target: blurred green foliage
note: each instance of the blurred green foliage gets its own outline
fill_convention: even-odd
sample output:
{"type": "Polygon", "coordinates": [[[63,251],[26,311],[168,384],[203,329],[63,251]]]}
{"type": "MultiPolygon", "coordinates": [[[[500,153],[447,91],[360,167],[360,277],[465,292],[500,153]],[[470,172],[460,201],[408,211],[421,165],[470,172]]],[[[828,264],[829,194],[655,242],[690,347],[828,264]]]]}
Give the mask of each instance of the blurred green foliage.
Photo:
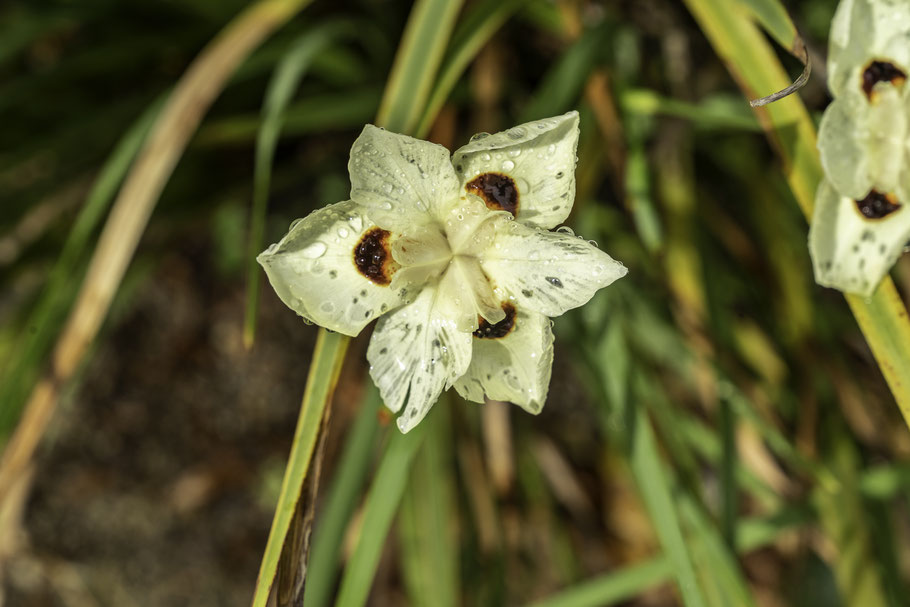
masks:
{"type": "MultiPolygon", "coordinates": [[[[474,0],[452,15],[455,31],[439,60],[441,76],[417,90],[430,109],[395,119],[452,148],[476,133],[578,108],[582,114],[576,209],[569,224],[631,268],[628,276],[557,322],[557,359],[549,402],[540,417],[442,400],[418,437],[404,438],[383,422],[375,396],[353,345],[347,398],[361,414],[337,420],[315,530],[307,601],[323,606],[339,591],[343,604],[492,605],[821,605],[904,605],[910,577],[910,436],[843,297],[814,285],[806,247],[806,225],[775,155],[731,76],[684,5],[670,0],[536,0],[496,3],[474,0]]],[[[160,104],[195,55],[246,3],[238,1],[8,1],[0,7],[0,436],[7,438],[64,322],[111,201],[160,104]]],[[[294,218],[347,196],[347,154],[359,128],[377,116],[411,3],[346,0],[314,3],[249,57],[208,114],[165,190],[121,293],[107,335],[136,307],[173,255],[191,257],[204,281],[236,307],[236,327],[243,326],[243,291],[249,272],[251,217],[260,217],[262,238],[271,243],[294,218]],[[319,31],[319,47],[301,59],[301,36],[319,31]]],[[[816,62],[815,76],[801,95],[814,118],[827,104],[822,65],[834,0],[784,3],[816,62]]],[[[92,555],[76,553],[54,557],[81,565],[101,604],[116,604],[115,586],[92,574],[92,555]]],[[[24,605],[43,604],[9,578],[1,581],[24,605]]],[[[903,260],[892,274],[901,293],[910,287],[910,269],[903,260]]],[[[780,60],[794,73],[799,65],[779,48],[780,60]]],[[[265,537],[248,549],[258,560],[265,537]]],[[[141,583],[128,589],[143,604],[141,583]]],[[[228,604],[199,596],[196,604],[228,604]]],[[[0,550],[0,561],[22,557],[0,550]]],[[[78,388],[70,407],[79,412],[78,388]]]]}

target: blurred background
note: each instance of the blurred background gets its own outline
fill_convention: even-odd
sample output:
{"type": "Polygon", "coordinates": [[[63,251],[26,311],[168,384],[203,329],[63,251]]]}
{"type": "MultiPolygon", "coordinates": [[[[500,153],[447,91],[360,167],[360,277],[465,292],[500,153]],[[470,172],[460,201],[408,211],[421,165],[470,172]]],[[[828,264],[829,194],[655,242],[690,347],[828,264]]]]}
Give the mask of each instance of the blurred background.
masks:
{"type": "MultiPolygon", "coordinates": [[[[628,276],[556,322],[556,359],[548,404],[537,418],[498,402],[480,406],[444,398],[426,422],[432,435],[418,454],[369,590],[369,605],[691,605],[691,596],[671,582],[681,563],[692,565],[707,606],[906,606],[910,568],[910,434],[842,296],[814,285],[806,244],[807,226],[757,119],[685,4],[672,0],[540,0],[494,3],[471,0],[454,12],[454,42],[491,26],[424,127],[430,139],[455,150],[472,135],[575,109],[582,112],[577,201],[569,225],[630,268],[628,276]]],[[[405,1],[316,1],[278,28],[239,65],[199,124],[164,189],[102,328],[66,385],[43,442],[14,489],[0,497],[0,584],[3,606],[249,605],[293,433],[317,329],[304,324],[260,281],[249,297],[254,181],[268,203],[263,242],[276,242],[294,219],[348,196],[347,154],[362,125],[375,119],[412,5],[405,1]],[[265,101],[293,50],[312,38],[320,41],[281,105],[274,157],[256,160],[265,101]],[[257,327],[253,336],[244,318],[251,308],[257,327]]],[[[156,112],[196,56],[247,4],[238,0],[5,0],[0,11],[0,442],[8,440],[60,334],[117,189],[156,112]]],[[[307,604],[326,604],[357,541],[365,494],[396,430],[365,374],[369,329],[351,343],[335,397],[315,522],[337,527],[338,551],[311,572],[324,595],[307,604]]],[[[823,61],[835,0],[804,0],[787,6],[814,59],[814,76],[800,94],[816,121],[827,103],[823,61]]],[[[904,259],[893,272],[899,289],[910,287],[910,268],[904,259]]],[[[781,49],[779,59],[794,77],[802,66],[781,49]]]]}

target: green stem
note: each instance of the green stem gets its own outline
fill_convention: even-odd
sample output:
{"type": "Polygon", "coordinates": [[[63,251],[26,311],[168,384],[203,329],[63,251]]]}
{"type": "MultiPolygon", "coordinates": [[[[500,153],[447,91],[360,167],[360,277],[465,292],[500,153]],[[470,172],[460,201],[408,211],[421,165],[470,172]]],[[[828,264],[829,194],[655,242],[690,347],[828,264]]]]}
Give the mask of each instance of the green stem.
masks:
{"type": "Polygon", "coordinates": [[[311,461],[325,409],[330,401],[339,377],[345,353],[351,338],[320,329],[315,347],[292,446],[279,497],[260,570],[252,603],[254,607],[264,607],[267,603],[276,572],[280,556],[311,461]]]}

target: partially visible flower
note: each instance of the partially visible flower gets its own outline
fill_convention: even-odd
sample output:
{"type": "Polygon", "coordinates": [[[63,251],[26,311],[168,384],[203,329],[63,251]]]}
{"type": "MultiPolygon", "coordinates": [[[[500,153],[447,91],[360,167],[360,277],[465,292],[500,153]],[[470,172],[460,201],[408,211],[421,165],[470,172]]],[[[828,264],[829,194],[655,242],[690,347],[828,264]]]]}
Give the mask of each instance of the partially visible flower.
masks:
{"type": "Polygon", "coordinates": [[[574,202],[578,114],[573,113],[522,125],[501,133],[476,135],[450,159],[446,148],[367,125],[353,145],[350,158],[351,199],[319,210],[292,225],[289,234],[258,257],[281,300],[307,320],[347,335],[356,336],[372,319],[380,317],[367,351],[371,374],[387,407],[395,413],[405,407],[397,423],[403,433],[416,426],[445,389],[453,386],[467,399],[483,403],[484,397],[512,402],[535,414],[541,410],[547,393],[553,357],[553,338],[550,318],[587,302],[597,290],[626,274],[626,268],[592,244],[566,233],[546,231],[566,219],[574,202]]]}
{"type": "Polygon", "coordinates": [[[906,83],[910,59],[910,3],[903,0],[842,0],[833,20],[829,44],[828,74],[829,86],[834,99],[825,112],[819,130],[819,146],[825,177],[817,192],[815,209],[810,234],[810,246],[817,282],[849,292],[871,294],[902,252],[910,236],[910,211],[906,207],[910,193],[910,87],[906,83]]]}

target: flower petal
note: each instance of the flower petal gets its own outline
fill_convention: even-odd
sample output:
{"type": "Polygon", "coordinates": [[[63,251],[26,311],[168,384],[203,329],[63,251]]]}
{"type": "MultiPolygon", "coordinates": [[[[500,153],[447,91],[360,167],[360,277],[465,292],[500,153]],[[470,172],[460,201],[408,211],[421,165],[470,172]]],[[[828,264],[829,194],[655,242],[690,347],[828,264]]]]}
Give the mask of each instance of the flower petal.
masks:
{"type": "Polygon", "coordinates": [[[483,403],[485,398],[511,402],[534,414],[539,413],[545,402],[551,374],[553,358],[553,337],[550,320],[544,315],[518,307],[514,309],[511,328],[504,336],[498,337],[495,331],[489,337],[475,334],[471,363],[466,373],[453,386],[467,400],[483,403]]]}
{"type": "Polygon", "coordinates": [[[505,319],[505,314],[494,294],[489,282],[476,258],[465,256],[455,256],[452,261],[446,276],[456,282],[457,286],[454,291],[453,307],[459,311],[458,329],[467,332],[471,332],[478,328],[478,316],[493,324],[505,319]]]}
{"type": "Polygon", "coordinates": [[[830,104],[824,115],[820,126],[818,146],[826,175],[838,192],[853,199],[862,199],[873,189],[883,192],[895,192],[901,200],[910,196],[910,171],[904,170],[908,157],[907,122],[908,103],[896,86],[882,82],[873,87],[874,100],[870,102],[863,93],[847,92],[830,104]]]}
{"type": "Polygon", "coordinates": [[[906,74],[906,70],[910,65],[910,46],[906,43],[910,35],[910,4],[903,2],[883,2],[879,0],[842,0],[835,13],[829,38],[828,69],[829,88],[836,97],[851,89],[858,89],[863,86],[866,68],[872,60],[892,63],[906,74]]]}
{"type": "Polygon", "coordinates": [[[821,160],[826,173],[836,188],[846,195],[858,198],[863,196],[872,188],[868,159],[865,142],[868,134],[862,134],[866,128],[868,104],[860,93],[847,93],[842,97],[834,100],[827,108],[820,123],[818,144],[821,160]]]}
{"type": "Polygon", "coordinates": [[[548,229],[556,226],[567,218],[574,202],[576,153],[579,131],[579,115],[574,111],[565,115],[527,123],[493,135],[475,135],[469,143],[455,152],[452,161],[466,191],[481,198],[490,208],[512,212],[518,220],[524,223],[548,229]]]}
{"type": "Polygon", "coordinates": [[[829,181],[824,180],[818,188],[812,222],[809,233],[809,247],[817,283],[849,292],[870,295],[901,254],[910,237],[910,207],[893,197],[875,193],[860,201],[839,195],[829,181]]]}
{"type": "Polygon", "coordinates": [[[394,268],[388,248],[388,234],[369,221],[359,206],[350,200],[327,206],[294,223],[280,242],[271,246],[256,258],[265,270],[275,291],[286,305],[311,322],[346,335],[355,336],[373,319],[405,302],[406,293],[390,288],[388,279],[394,268]]]}
{"type": "Polygon", "coordinates": [[[451,386],[467,369],[471,358],[471,334],[457,331],[451,307],[454,281],[447,281],[444,276],[438,286],[425,288],[413,302],[380,319],[369,344],[367,355],[370,365],[370,374],[378,388],[386,406],[395,413],[405,404],[404,412],[396,421],[400,430],[405,433],[420,422],[445,389],[451,386]]]}
{"type": "Polygon", "coordinates": [[[568,233],[543,231],[521,225],[515,221],[497,221],[494,243],[481,257],[481,265],[497,291],[502,291],[500,299],[514,301],[519,306],[553,317],[586,303],[596,291],[610,284],[627,273],[627,268],[589,242],[568,233]]]}
{"type": "Polygon", "coordinates": [[[349,166],[352,187],[351,198],[367,208],[370,216],[381,227],[399,232],[418,224],[425,223],[442,215],[458,196],[458,181],[451,165],[448,150],[441,146],[395,133],[367,124],[352,147],[349,166]]]}

